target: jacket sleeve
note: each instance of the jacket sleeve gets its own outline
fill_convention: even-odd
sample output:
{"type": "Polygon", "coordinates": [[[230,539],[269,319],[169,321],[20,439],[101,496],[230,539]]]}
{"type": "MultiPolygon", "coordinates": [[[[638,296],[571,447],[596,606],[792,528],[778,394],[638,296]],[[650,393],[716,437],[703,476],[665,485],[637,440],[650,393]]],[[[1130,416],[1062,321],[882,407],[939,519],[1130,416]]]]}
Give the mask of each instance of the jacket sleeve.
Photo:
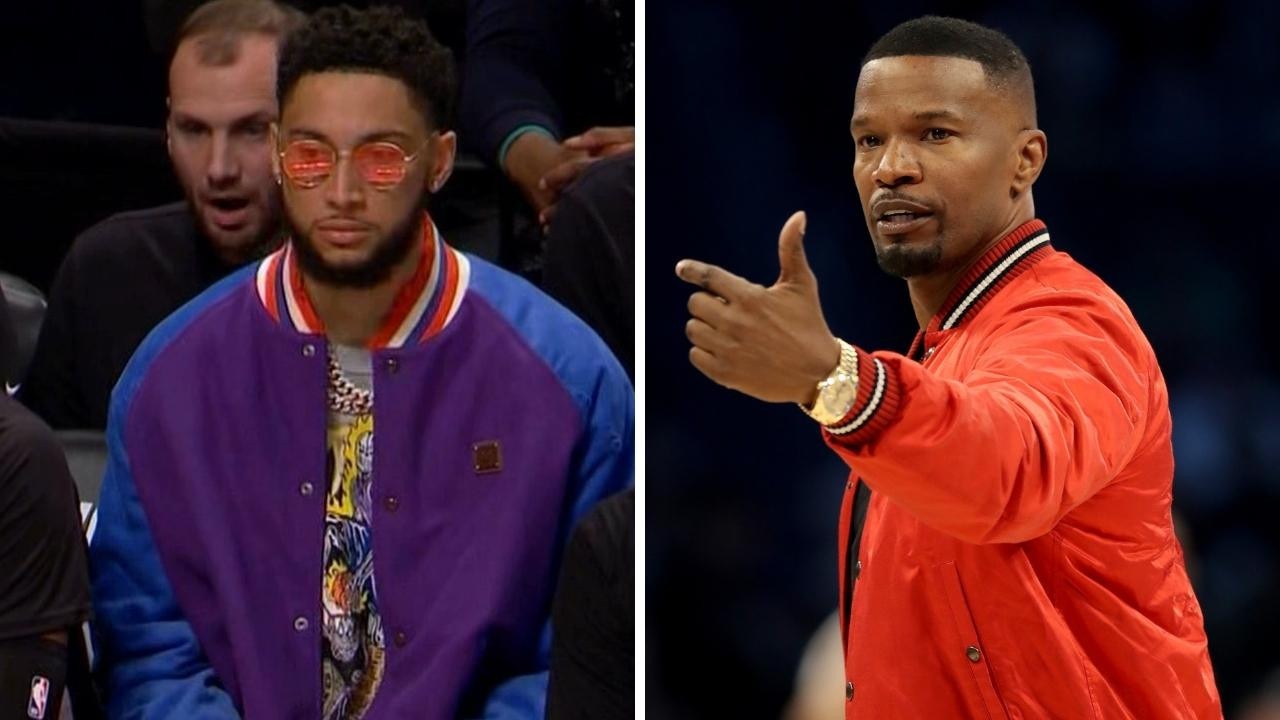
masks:
{"type": "Polygon", "coordinates": [[[893,352],[859,353],[859,398],[842,427],[851,429],[843,434],[824,429],[827,442],[867,484],[935,529],[971,543],[1021,542],[1048,533],[1063,516],[1114,480],[1136,450],[1150,411],[1154,361],[1137,328],[1118,312],[1087,298],[1077,302],[1030,302],[1014,309],[1003,323],[992,330],[973,370],[960,380],[940,378],[921,365],[893,352]]]}
{"type": "Polygon", "coordinates": [[[556,99],[561,90],[558,85],[564,73],[564,40],[567,3],[563,0],[542,0],[538,3],[519,0],[470,0],[467,4],[466,48],[460,106],[460,123],[468,142],[489,162],[501,164],[500,152],[513,132],[522,127],[538,127],[558,138],[561,132],[561,110],[556,99]]]}
{"type": "Polygon", "coordinates": [[[98,525],[90,548],[97,672],[103,684],[109,718],[235,718],[239,716],[229,694],[222,688],[193,631],[183,615],[162,566],[134,482],[128,451],[123,441],[118,386],[108,428],[108,464],[100,497],[98,525]]]}
{"type": "MultiPolygon", "coordinates": [[[[572,530],[589,510],[605,498],[634,486],[634,391],[622,368],[610,357],[594,386],[585,407],[586,429],[575,453],[570,487],[575,491],[568,506],[570,510],[561,527],[556,547],[562,551],[572,530]]],[[[543,720],[545,711],[552,628],[550,614],[551,603],[547,603],[547,612],[539,638],[533,672],[505,680],[492,691],[485,704],[483,716],[485,720],[543,720]]],[[[554,588],[554,574],[550,582],[554,588]]]]}
{"type": "Polygon", "coordinates": [[[548,673],[544,670],[540,672],[509,678],[494,689],[486,702],[483,714],[483,720],[541,720],[544,716],[548,673]]]}

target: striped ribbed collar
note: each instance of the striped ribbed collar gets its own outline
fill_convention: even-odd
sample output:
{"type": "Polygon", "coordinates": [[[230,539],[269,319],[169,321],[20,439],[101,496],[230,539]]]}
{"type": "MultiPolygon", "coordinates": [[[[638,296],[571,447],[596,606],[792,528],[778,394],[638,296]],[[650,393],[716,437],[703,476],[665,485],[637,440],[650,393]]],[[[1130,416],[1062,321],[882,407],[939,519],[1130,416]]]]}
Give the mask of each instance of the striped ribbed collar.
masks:
{"type": "MultiPolygon", "coordinates": [[[[443,329],[456,313],[469,283],[470,265],[465,255],[448,246],[441,237],[430,216],[424,213],[421,224],[423,246],[420,261],[413,275],[399,291],[379,329],[367,344],[368,349],[392,348],[424,342],[443,329]]],[[[277,251],[261,261],[256,274],[258,296],[271,317],[281,324],[304,334],[324,334],[323,323],[314,310],[305,290],[292,241],[288,241],[277,251]]]]}
{"type": "Polygon", "coordinates": [[[1043,220],[1035,219],[1023,224],[1008,234],[969,267],[961,277],[938,312],[933,316],[925,330],[917,335],[908,356],[916,357],[921,345],[935,333],[952,330],[971,317],[1005,285],[1052,252],[1048,230],[1043,220]]]}

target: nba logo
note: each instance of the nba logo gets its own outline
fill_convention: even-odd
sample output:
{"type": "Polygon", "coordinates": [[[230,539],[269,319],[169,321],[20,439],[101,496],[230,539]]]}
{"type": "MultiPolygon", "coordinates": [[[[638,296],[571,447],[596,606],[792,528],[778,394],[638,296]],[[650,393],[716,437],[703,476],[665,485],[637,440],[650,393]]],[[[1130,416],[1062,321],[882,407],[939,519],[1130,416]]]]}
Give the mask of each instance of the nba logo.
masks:
{"type": "Polygon", "coordinates": [[[34,676],[32,680],[31,693],[28,708],[28,717],[37,720],[43,720],[45,715],[49,689],[49,682],[46,678],[39,676],[34,676]]]}

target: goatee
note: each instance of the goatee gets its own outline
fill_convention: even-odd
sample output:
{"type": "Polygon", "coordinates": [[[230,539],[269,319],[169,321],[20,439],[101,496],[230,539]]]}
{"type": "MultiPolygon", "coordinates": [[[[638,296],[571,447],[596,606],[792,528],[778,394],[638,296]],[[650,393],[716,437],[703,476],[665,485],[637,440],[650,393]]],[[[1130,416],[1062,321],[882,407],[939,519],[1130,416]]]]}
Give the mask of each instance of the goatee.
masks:
{"type": "Polygon", "coordinates": [[[387,280],[393,271],[409,254],[420,235],[420,226],[423,216],[421,210],[415,209],[393,227],[385,237],[375,238],[372,254],[359,264],[339,266],[329,264],[317,250],[313,239],[293,222],[293,218],[286,212],[286,221],[296,250],[299,267],[306,275],[319,283],[333,287],[352,288],[371,288],[387,280]]]}
{"type": "Polygon", "coordinates": [[[942,254],[941,243],[936,241],[924,247],[913,247],[903,243],[892,244],[885,247],[876,246],[876,258],[879,265],[886,273],[901,278],[907,278],[932,273],[941,266],[942,254]]]}

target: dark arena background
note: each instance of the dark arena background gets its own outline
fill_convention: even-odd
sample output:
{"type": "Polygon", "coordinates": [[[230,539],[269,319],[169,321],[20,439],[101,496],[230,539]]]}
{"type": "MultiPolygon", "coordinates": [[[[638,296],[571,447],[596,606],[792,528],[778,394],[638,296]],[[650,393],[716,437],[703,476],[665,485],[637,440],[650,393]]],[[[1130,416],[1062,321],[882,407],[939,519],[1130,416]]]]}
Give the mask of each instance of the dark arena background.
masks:
{"type": "MultiPolygon", "coordinates": [[[[1227,718],[1280,718],[1280,357],[1272,328],[1280,308],[1276,279],[1280,248],[1274,187],[1280,162],[1280,7],[1255,0],[1200,2],[745,3],[710,0],[651,0],[647,5],[647,444],[647,708],[654,718],[779,718],[795,690],[798,662],[811,637],[836,606],[836,521],[846,470],[795,407],[769,406],[716,386],[689,365],[684,327],[689,290],[672,271],[683,256],[707,260],[766,285],[777,277],[777,233],[793,210],[808,211],[806,245],[833,332],[868,347],[904,350],[915,332],[905,284],[878,271],[850,173],[853,149],[848,129],[859,60],[873,41],[900,21],[928,13],[957,16],[997,27],[1024,49],[1036,79],[1040,125],[1049,137],[1048,164],[1034,191],[1038,214],[1050,227],[1055,245],[1100,275],[1127,301],[1156,350],[1170,388],[1176,460],[1175,513],[1207,628],[1216,675],[1227,718]]],[[[826,684],[832,714],[798,717],[843,717],[842,677],[826,684]]]]}

